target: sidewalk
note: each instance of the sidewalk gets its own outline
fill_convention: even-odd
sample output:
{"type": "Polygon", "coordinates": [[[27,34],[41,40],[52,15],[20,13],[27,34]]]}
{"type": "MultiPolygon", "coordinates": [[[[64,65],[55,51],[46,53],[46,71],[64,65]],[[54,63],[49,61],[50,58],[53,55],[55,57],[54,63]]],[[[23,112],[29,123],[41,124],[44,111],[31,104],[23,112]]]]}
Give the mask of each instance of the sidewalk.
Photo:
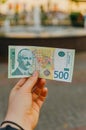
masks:
{"type": "Polygon", "coordinates": [[[67,37],[77,37],[75,36],[79,37],[82,36],[86,36],[86,28],[79,28],[79,27],[77,28],[73,27],[69,26],[71,27],[62,26],[58,27],[60,26],[48,26],[46,27],[42,26],[38,29],[34,27],[24,26],[15,26],[13,27],[6,28],[2,27],[0,30],[1,30],[0,33],[1,35],[2,33],[5,37],[14,38],[50,38],[48,37],[52,38],[67,37]]]}
{"type": "MultiPolygon", "coordinates": [[[[48,80],[47,81],[46,87],[48,87],[49,93],[48,91],[48,96],[44,105],[41,111],[41,113],[38,125],[36,129],[37,130],[86,130],[86,90],[86,53],[77,53],[75,59],[75,63],[73,79],[72,83],[67,83],[54,81],[48,80]]],[[[0,122],[3,120],[6,112],[8,96],[11,89],[14,86],[18,79],[11,79],[11,80],[7,78],[7,63],[0,63],[0,122]]]]}

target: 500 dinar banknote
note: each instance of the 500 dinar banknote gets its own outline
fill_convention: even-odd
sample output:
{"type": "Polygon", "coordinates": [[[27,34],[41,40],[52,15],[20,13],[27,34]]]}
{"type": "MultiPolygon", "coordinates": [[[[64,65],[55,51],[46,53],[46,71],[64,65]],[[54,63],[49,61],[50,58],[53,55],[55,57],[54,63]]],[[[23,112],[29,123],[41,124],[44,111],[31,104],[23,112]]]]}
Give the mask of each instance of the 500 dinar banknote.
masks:
{"type": "Polygon", "coordinates": [[[28,77],[32,75],[35,70],[39,71],[39,77],[47,79],[70,82],[72,81],[73,70],[74,62],[75,50],[71,49],[52,48],[46,47],[28,46],[27,46],[9,46],[9,54],[8,73],[8,77],[11,78],[15,78],[28,77]]]}

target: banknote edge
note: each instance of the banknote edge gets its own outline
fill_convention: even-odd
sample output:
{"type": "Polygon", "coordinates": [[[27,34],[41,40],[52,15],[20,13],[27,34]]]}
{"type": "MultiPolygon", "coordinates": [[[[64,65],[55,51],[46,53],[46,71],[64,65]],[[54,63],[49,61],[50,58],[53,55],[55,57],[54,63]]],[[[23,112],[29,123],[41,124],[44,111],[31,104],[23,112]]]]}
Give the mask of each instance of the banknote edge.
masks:
{"type": "MultiPolygon", "coordinates": [[[[74,67],[75,53],[75,49],[69,49],[61,48],[47,47],[33,46],[22,46],[25,47],[33,47],[44,48],[48,48],[52,49],[50,48],[57,49],[61,49],[70,50],[74,52],[73,56],[73,60],[72,65],[73,66],[71,70],[72,74],[71,72],[71,77],[69,81],[58,80],[52,79],[48,79],[51,80],[52,80],[64,82],[72,82],[73,76],[74,67]]],[[[24,76],[19,75],[21,76],[14,76],[10,75],[10,54],[9,56],[10,52],[10,48],[15,47],[23,47],[21,46],[17,45],[19,46],[11,45],[13,46],[9,45],[8,48],[8,78],[18,78],[29,77],[31,76],[22,75],[24,76]]],[[[42,77],[41,76],[41,78],[42,78],[42,77]]],[[[44,77],[43,76],[43,78],[44,78],[44,77]]]]}

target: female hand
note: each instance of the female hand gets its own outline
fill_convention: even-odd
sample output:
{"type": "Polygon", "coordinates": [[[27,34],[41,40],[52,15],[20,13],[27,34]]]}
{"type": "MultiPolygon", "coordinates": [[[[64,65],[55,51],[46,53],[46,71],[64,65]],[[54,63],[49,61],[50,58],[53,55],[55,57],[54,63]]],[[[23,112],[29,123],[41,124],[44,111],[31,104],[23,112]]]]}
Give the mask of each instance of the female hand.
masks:
{"type": "Polygon", "coordinates": [[[44,79],[42,79],[38,78],[38,72],[36,72],[29,78],[24,78],[19,81],[12,90],[9,98],[9,101],[7,114],[5,120],[13,121],[14,122],[18,124],[24,128],[26,130],[33,130],[36,126],[37,125],[40,111],[41,108],[47,95],[47,90],[48,92],[47,88],[44,87],[46,82],[44,79]]]}

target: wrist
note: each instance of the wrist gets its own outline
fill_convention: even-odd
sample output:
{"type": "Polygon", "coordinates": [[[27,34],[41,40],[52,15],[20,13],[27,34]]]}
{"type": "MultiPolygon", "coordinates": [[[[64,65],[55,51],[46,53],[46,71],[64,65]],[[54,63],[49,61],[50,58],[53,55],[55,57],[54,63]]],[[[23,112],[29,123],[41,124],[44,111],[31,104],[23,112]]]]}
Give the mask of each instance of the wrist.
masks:
{"type": "Polygon", "coordinates": [[[25,123],[22,122],[25,120],[22,121],[17,118],[10,117],[6,117],[4,121],[10,121],[8,122],[10,123],[3,124],[6,125],[4,126],[9,125],[19,130],[33,130],[29,127],[26,127],[25,123]],[[14,123],[18,125],[18,126],[15,125],[11,123],[9,122],[14,122],[14,123]],[[20,128],[18,127],[19,125],[22,129],[18,129],[20,128]]]}
{"type": "Polygon", "coordinates": [[[3,124],[0,128],[4,128],[8,126],[10,126],[15,129],[20,130],[18,127],[10,123],[7,123],[3,124]]]}

